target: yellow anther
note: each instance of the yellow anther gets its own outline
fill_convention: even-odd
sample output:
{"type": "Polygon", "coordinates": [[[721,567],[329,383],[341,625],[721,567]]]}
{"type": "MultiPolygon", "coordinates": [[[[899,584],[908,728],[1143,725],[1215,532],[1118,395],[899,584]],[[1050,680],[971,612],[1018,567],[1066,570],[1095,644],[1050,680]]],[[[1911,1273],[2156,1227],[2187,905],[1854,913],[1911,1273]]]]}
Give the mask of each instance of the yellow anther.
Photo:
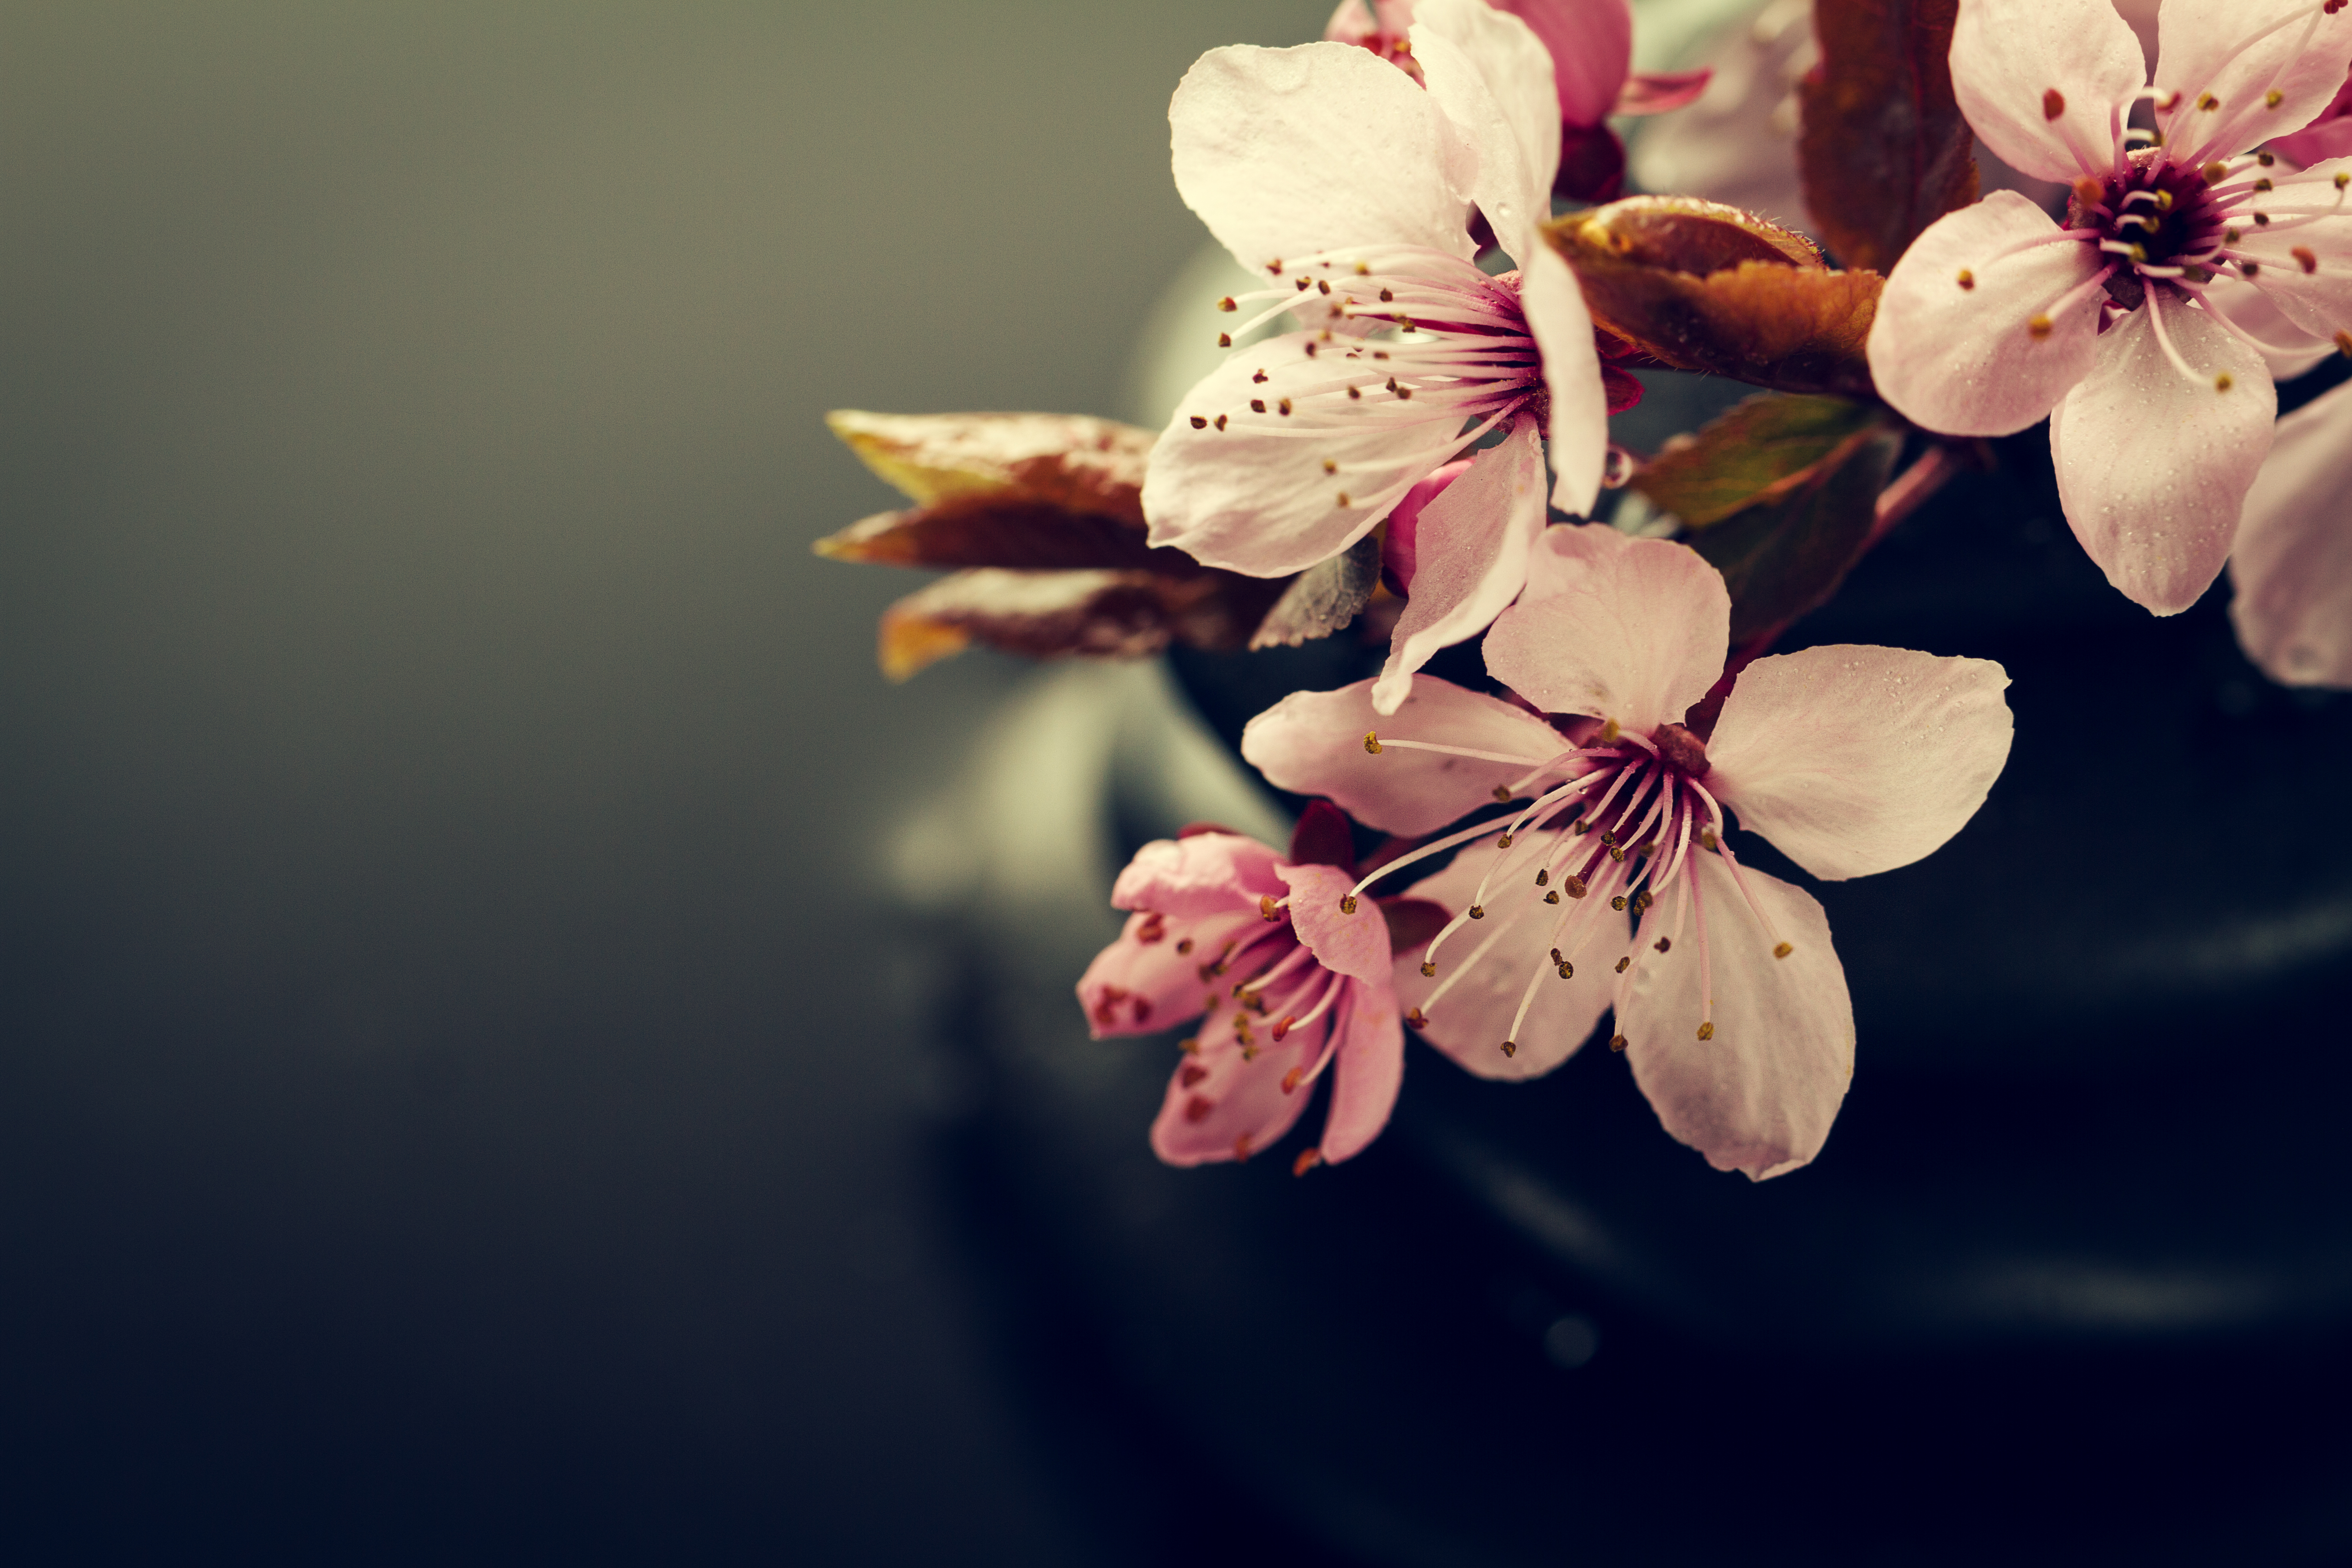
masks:
{"type": "Polygon", "coordinates": [[[1975,286],[1975,279],[1971,270],[1964,268],[1958,270],[1957,279],[1958,287],[1964,290],[1973,289],[1975,286]]]}
{"type": "Polygon", "coordinates": [[[1339,906],[1342,914],[1352,915],[1358,911],[1359,900],[1354,894],[1350,893],[1342,896],[1339,906]]]}
{"type": "Polygon", "coordinates": [[[1548,868],[1539,868],[1536,874],[1535,882],[1538,887],[1544,887],[1549,885],[1549,875],[1548,868]]]}
{"type": "Polygon", "coordinates": [[[1416,1027],[1425,1026],[1427,1020],[1421,1008],[1416,1005],[1409,1009],[1404,1016],[1405,1022],[1416,1027]]]}
{"type": "Polygon", "coordinates": [[[1259,909],[1263,918],[1269,921],[1277,921],[1280,917],[1279,908],[1271,895],[1262,895],[1259,903],[1259,909]]]}
{"type": "Polygon", "coordinates": [[[2053,329],[2053,322],[2048,315],[2043,313],[2035,313],[2027,323],[2029,333],[2037,340],[2048,338],[2053,329]]]}
{"type": "Polygon", "coordinates": [[[1662,954],[1671,951],[1672,942],[1671,938],[1660,937],[1654,944],[1655,950],[1662,954]]]}
{"type": "Polygon", "coordinates": [[[1365,751],[1370,754],[1377,755],[1381,753],[1383,749],[1375,731],[1367,731],[1363,742],[1365,751]]]}
{"type": "Polygon", "coordinates": [[[1571,898],[1581,899],[1588,895],[1589,886],[1580,875],[1570,874],[1562,884],[1571,898]]]}
{"type": "Polygon", "coordinates": [[[1482,905],[1472,904],[1467,910],[1468,918],[1474,921],[1485,919],[1485,911],[1482,905]]]}
{"type": "Polygon", "coordinates": [[[2196,101],[2196,106],[2199,110],[2209,112],[2219,109],[2221,100],[2214,95],[2209,91],[2200,94],[2196,101]]]}
{"type": "Polygon", "coordinates": [[[1612,1037],[1608,1047],[1612,1052],[1621,1053],[1626,1049],[1628,1043],[1626,1037],[1621,1034],[1616,1034],[1612,1037]]]}
{"type": "Polygon", "coordinates": [[[1516,1042],[1507,1039],[1501,1043],[1500,1049],[1507,1058],[1515,1057],[1517,1048],[1516,1042]]]}
{"type": "Polygon", "coordinates": [[[1773,954],[1776,959],[1786,959],[1793,951],[1792,945],[1786,942],[1777,943],[1773,951],[1773,954]]]}
{"type": "Polygon", "coordinates": [[[1496,847],[1506,850],[1512,847],[1514,840],[1512,834],[1507,831],[1497,838],[1496,847]]]}
{"type": "Polygon", "coordinates": [[[1627,969],[1631,963],[1630,954],[1620,958],[1614,967],[1614,972],[1622,974],[1627,969]]]}
{"type": "Polygon", "coordinates": [[[2234,384],[2233,379],[2226,371],[2216,374],[2214,384],[2217,392],[2225,393],[2231,389],[2234,384]]]}
{"type": "Polygon", "coordinates": [[[1597,742],[1601,745],[1613,744],[1619,738],[1622,732],[1617,720],[1612,718],[1606,721],[1597,742]]]}
{"type": "Polygon", "coordinates": [[[1544,902],[1550,905],[1557,905],[1560,900],[1558,890],[1553,890],[1545,895],[1544,902]]]}
{"type": "Polygon", "coordinates": [[[1572,963],[1563,961],[1558,966],[1558,973],[1560,979],[1567,980],[1573,979],[1573,968],[1572,963]]]}
{"type": "Polygon", "coordinates": [[[1421,973],[1425,977],[1434,977],[1437,972],[1437,967],[1433,963],[1424,962],[1421,966],[1421,973]]]}
{"type": "Polygon", "coordinates": [[[1701,1041],[1712,1040],[1715,1034],[1715,1027],[1711,1021],[1701,1023],[1696,1032],[1696,1038],[1701,1041]]]}
{"type": "Polygon", "coordinates": [[[2275,110],[2284,100],[2284,93],[2273,88],[2266,92],[2264,101],[2266,109],[2275,110]]]}

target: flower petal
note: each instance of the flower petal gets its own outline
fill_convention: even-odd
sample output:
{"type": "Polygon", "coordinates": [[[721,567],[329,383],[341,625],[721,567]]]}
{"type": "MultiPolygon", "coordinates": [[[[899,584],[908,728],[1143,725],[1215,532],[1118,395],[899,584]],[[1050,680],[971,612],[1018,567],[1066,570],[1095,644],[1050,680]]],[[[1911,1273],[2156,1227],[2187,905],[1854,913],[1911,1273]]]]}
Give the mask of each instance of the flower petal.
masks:
{"type": "Polygon", "coordinates": [[[1287,889],[1279,874],[1279,853],[1255,839],[1222,832],[1205,832],[1173,840],[1157,840],[1144,845],[1116,879],[1110,902],[1118,909],[1161,913],[1173,920],[1190,921],[1246,910],[1255,914],[1261,897],[1283,898],[1287,889]]]}
{"type": "Polygon", "coordinates": [[[1414,528],[1412,594],[1393,631],[1391,654],[1372,693],[1375,710],[1392,714],[1412,689],[1413,674],[1442,648],[1479,635],[1517,597],[1526,580],[1528,552],[1547,524],[1542,450],[1536,420],[1522,415],[1503,444],[1480,455],[1470,469],[1423,510],[1414,528]]]}
{"type": "Polygon", "coordinates": [[[1332,398],[1307,401],[1349,375],[1339,354],[1309,355],[1322,334],[1302,331],[1238,350],[1187,395],[1151,454],[1141,495],[1152,546],[1174,546],[1205,564],[1257,576],[1281,576],[1328,560],[1370,531],[1412,486],[1450,458],[1459,445],[1460,420],[1447,418],[1434,395],[1412,404],[1379,393],[1331,412],[1332,398]]]}
{"type": "Polygon", "coordinates": [[[1466,226],[1472,166],[1456,132],[1433,98],[1406,74],[1364,48],[1328,41],[1280,49],[1234,46],[1209,51],[1187,73],[1170,104],[1173,173],[1181,197],[1243,266],[1255,271],[1284,257],[1301,257],[1341,245],[1389,242],[1424,247],[1467,259],[1475,249],[1466,226]]]}
{"type": "Polygon", "coordinates": [[[1575,713],[1616,720],[1622,729],[1644,735],[1661,722],[1677,721],[1719,677],[1727,649],[1730,601],[1720,573],[1687,547],[1664,540],[1636,540],[1601,524],[1549,529],[1530,563],[1530,591],[1497,619],[1484,646],[1488,672],[1548,713],[1575,713]]]}
{"type": "Polygon", "coordinates": [[[2171,110],[2158,116],[2176,162],[2194,164],[2302,129],[2327,107],[2344,83],[2352,59],[2352,18],[2339,7],[2251,5],[2244,0],[2166,0],[2158,13],[2158,53],[2153,81],[2162,94],[2179,96],[2171,110]]]}
{"type": "Polygon", "coordinates": [[[1931,224],[1897,262],[1880,297],[1866,348],[1874,384],[1889,402],[1916,423],[1945,434],[1983,436],[2012,434],[2038,421],[2089,371],[2096,348],[2103,289],[2083,287],[2100,271],[2104,258],[2093,246],[2057,238],[2058,227],[2038,206],[2015,192],[2000,191],[1931,224]],[[2036,337],[2032,325],[2040,317],[2050,331],[2036,337]]]}
{"type": "Polygon", "coordinates": [[[1607,458],[1609,403],[1594,341],[1592,320],[1571,268],[1548,247],[1529,259],[1521,273],[1520,301],[1528,328],[1541,353],[1546,387],[1550,398],[1550,458],[1557,477],[1551,500],[1563,510],[1578,517],[1589,516],[1599,495],[1607,458]]]}
{"type": "Polygon", "coordinates": [[[1982,804],[2009,755],[2013,721],[2002,694],[2010,679],[1998,663],[1876,647],[1827,646],[1756,659],[1737,678],[1707,748],[1711,769],[1703,783],[1738,815],[1742,826],[1763,835],[1811,874],[1829,880],[1874,874],[1920,859],[1951,838],[1982,804]]]}
{"type": "Polygon", "coordinates": [[[1265,923],[1254,910],[1183,922],[1142,910],[1131,916],[1118,939],[1097,955],[1076,985],[1076,992],[1094,1038],[1154,1033],[1202,1013],[1207,993],[1199,969],[1233,943],[1255,936],[1265,923]]]}
{"type": "Polygon", "coordinates": [[[1559,122],[1580,127],[1596,125],[1612,113],[1629,112],[1619,106],[1620,95],[1628,79],[1633,50],[1633,18],[1625,0],[1491,0],[1497,9],[1511,13],[1526,23],[1546,48],[1555,73],[1559,122]]]}
{"type": "Polygon", "coordinates": [[[1196,1050],[1188,1054],[1171,1076],[1150,1135],[1151,1147],[1161,1160],[1178,1167],[1233,1160],[1266,1149],[1290,1129],[1312,1095],[1303,1088],[1284,1090],[1284,1078],[1293,1069],[1311,1067],[1322,1047],[1330,1021],[1327,1016],[1273,1042],[1263,1020],[1252,1020],[1253,1042],[1246,1056],[1234,1033],[1235,1007],[1231,997],[1222,995],[1199,1029],[1196,1050]]]}
{"type": "Polygon", "coordinates": [[[2352,486],[2352,384],[2337,387],[2277,422],[2275,445],[2250,492],[2229,568],[2235,594],[2230,611],[2243,649],[2269,678],[2287,685],[2352,687],[2352,510],[2345,500],[2352,486]]]}
{"type": "Polygon", "coordinates": [[[1421,974],[1422,951],[1398,953],[1393,972],[1400,1002],[1426,1010],[1429,1021],[1418,1026],[1423,1037],[1469,1071],[1485,1078],[1513,1080],[1539,1077],[1554,1069],[1585,1042],[1612,1000],[1613,978],[1609,967],[1624,952],[1625,921],[1612,911],[1572,904],[1550,906],[1529,895],[1527,879],[1554,851],[1562,836],[1555,831],[1520,834],[1509,854],[1514,864],[1497,868],[1497,852],[1485,845],[1470,845],[1445,868],[1411,889],[1457,912],[1470,905],[1490,870],[1509,883],[1507,890],[1486,894],[1495,902],[1486,920],[1457,931],[1439,952],[1439,976],[1421,974]],[[1559,980],[1549,954],[1559,940],[1550,934],[1563,914],[1580,916],[1583,923],[1606,922],[1616,942],[1605,952],[1588,943],[1591,959],[1577,961],[1570,979],[1559,980]],[[1534,1001],[1513,1037],[1513,1022],[1530,980],[1540,977],[1534,1001]],[[1429,998],[1463,963],[1470,965],[1433,1005],[1429,998]],[[1509,1037],[1517,1049],[1507,1057],[1499,1047],[1509,1037]]]}
{"type": "Polygon", "coordinates": [[[1469,469],[1475,458],[1461,458],[1447,462],[1413,485],[1390,512],[1382,546],[1382,568],[1408,595],[1417,571],[1417,537],[1420,514],[1448,487],[1469,469]]]}
{"type": "Polygon", "coordinates": [[[1325,1161],[1336,1163],[1363,1151],[1385,1126],[1398,1097],[1403,1070],[1403,1037],[1397,1000],[1385,973],[1377,984],[1353,985],[1335,1007],[1336,1058],[1328,1070],[1334,1083],[1318,1150],[1325,1161]]]}
{"type": "Polygon", "coordinates": [[[1470,193],[1506,252],[1523,264],[1536,252],[1536,226],[1550,217],[1549,195],[1560,153],[1560,123],[1551,57],[1528,24],[1479,0],[1418,0],[1412,33],[1413,57],[1423,73],[1428,91],[1476,151],[1477,167],[1470,193]]]}
{"type": "Polygon", "coordinates": [[[2057,405],[2051,419],[2051,442],[2063,510],[2078,539],[2118,591],[2158,615],[2177,614],[2196,601],[2220,573],[2231,548],[2246,492],[2271,445],[2276,395],[2261,356],[2206,315],[2152,290],[2146,306],[2125,316],[2101,336],[2093,371],[2057,405]],[[2179,374],[2162,349],[2152,312],[2158,310],[2174,346],[2197,375],[2179,374]],[[2221,375],[2229,377],[2229,390],[2216,390],[2221,375]]]}
{"type": "Polygon", "coordinates": [[[2287,316],[2271,292],[2259,285],[2223,273],[2203,288],[2206,303],[2263,347],[2261,353],[2274,382],[2284,382],[2311,370],[2338,352],[2336,343],[2327,337],[2312,335],[2287,316]]]}
{"type": "Polygon", "coordinates": [[[1949,58],[1956,100],[1978,136],[2001,159],[2021,172],[2051,180],[2070,181],[2084,173],[2105,176],[2115,165],[2116,120],[2147,81],[2145,59],[2134,33],[2108,0],[1960,0],[1949,58]]]}
{"type": "Polygon", "coordinates": [[[2352,192],[2339,191],[2334,182],[2338,175],[2352,176],[2352,158],[2338,158],[2316,165],[2301,174],[2277,178],[2276,190],[2258,204],[2283,220],[2269,226],[2239,225],[2241,237],[2231,248],[2260,266],[2252,280],[2255,289],[2300,329],[2331,342],[2337,332],[2352,326],[2352,192]],[[2293,214],[2326,213],[2312,221],[2295,224],[2293,214]]]}
{"type": "Polygon", "coordinates": [[[1852,1078],[1855,1037],[1850,997],[1825,916],[1810,894],[1748,868],[1741,874],[1792,952],[1780,960],[1718,856],[1694,858],[1706,925],[1706,956],[1714,990],[1712,1038],[1696,1037],[1708,1009],[1702,986],[1700,942],[1675,937],[1670,953],[1658,953],[1650,931],[1672,930],[1661,918],[1684,894],[1664,897],[1651,910],[1634,965],[1619,985],[1618,1021],[1637,1082],[1672,1136],[1701,1152],[1714,1167],[1763,1180],[1809,1163],[1823,1145],[1852,1078]]]}
{"type": "Polygon", "coordinates": [[[1388,924],[1380,909],[1368,898],[1355,900],[1356,909],[1349,913],[1342,903],[1355,879],[1330,866],[1285,866],[1280,872],[1287,886],[1293,929],[1324,968],[1357,980],[1386,984],[1392,965],[1388,924]]]}
{"type": "Polygon", "coordinates": [[[1395,715],[1384,719],[1372,709],[1370,680],[1330,692],[1295,692],[1248,722],[1242,739],[1242,754],[1278,789],[1328,797],[1368,826],[1398,835],[1426,835],[1492,799],[1495,787],[1510,784],[1566,749],[1566,742],[1544,721],[1502,700],[1469,691],[1436,678],[1423,677],[1395,715]],[[1381,728],[1395,737],[1493,752],[1527,761],[1497,763],[1396,747],[1368,753],[1363,737],[1381,728]]]}

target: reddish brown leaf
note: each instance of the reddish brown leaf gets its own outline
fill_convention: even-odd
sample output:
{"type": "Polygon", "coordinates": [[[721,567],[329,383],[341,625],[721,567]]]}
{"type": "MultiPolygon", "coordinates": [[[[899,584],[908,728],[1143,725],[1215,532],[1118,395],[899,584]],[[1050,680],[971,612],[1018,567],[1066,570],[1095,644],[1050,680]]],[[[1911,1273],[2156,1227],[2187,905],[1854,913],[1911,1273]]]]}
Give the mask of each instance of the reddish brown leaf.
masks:
{"type": "Polygon", "coordinates": [[[1206,571],[1182,578],[1148,571],[1018,571],[982,568],[958,572],[899,600],[883,613],[878,637],[879,662],[886,676],[898,681],[977,641],[1029,657],[1143,657],[1160,652],[1172,642],[1217,650],[1242,647],[1287,583],[1206,571]]]}
{"type": "Polygon", "coordinates": [[[1555,221],[1547,231],[1553,247],[1572,265],[1597,324],[1667,367],[1726,375],[1780,391],[1874,396],[1864,350],[1883,279],[1874,272],[1830,270],[1804,237],[1735,209],[1688,198],[1634,198],[1555,221]]]}
{"type": "Polygon", "coordinates": [[[814,543],[817,554],[841,561],[916,567],[993,566],[1040,570],[1104,568],[1156,570],[1177,575],[1196,574],[1202,569],[1179,551],[1149,549],[1140,526],[1006,492],[968,492],[923,507],[871,517],[814,543]]]}
{"type": "Polygon", "coordinates": [[[1139,492],[1154,434],[1111,421],[1080,416],[1037,414],[882,415],[845,409],[828,415],[828,425],[876,473],[922,506],[970,492],[1000,493],[1143,526],[1139,492]]]}
{"type": "Polygon", "coordinates": [[[1799,88],[1803,123],[1798,149],[1808,207],[1832,251],[1848,266],[1887,271],[1916,236],[1938,217],[1975,200],[1979,190],[1971,132],[1955,100],[1948,58],[1958,0],[1815,0],[1813,22],[1822,58],[1799,88]]]}

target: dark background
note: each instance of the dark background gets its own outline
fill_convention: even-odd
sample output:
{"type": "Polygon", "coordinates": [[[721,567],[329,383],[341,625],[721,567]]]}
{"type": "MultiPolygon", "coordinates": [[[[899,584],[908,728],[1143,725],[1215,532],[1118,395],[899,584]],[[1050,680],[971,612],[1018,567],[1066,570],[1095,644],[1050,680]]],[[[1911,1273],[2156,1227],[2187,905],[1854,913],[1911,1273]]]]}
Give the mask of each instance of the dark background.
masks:
{"type": "Polygon", "coordinates": [[[1119,410],[1124,367],[1150,304],[1201,241],[1166,175],[1165,99],[1202,48],[1313,37],[1323,0],[717,5],[16,4],[0,13],[0,1548],[16,1560],[1113,1562],[1128,1556],[1053,1451],[993,1334],[925,1150],[951,1083],[923,1038],[939,999],[883,892],[887,827],[945,773],[1018,668],[971,657],[891,689],[872,671],[872,617],[908,580],[814,561],[807,542],[891,500],[823,430],[827,407],[1119,410]]]}

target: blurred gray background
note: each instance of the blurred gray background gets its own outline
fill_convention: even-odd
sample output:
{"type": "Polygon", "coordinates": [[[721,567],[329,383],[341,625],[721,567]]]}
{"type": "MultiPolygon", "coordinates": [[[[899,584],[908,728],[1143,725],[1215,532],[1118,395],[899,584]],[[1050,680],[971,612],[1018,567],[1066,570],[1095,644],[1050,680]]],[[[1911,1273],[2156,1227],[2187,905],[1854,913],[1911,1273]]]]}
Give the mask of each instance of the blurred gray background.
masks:
{"type": "Polygon", "coordinates": [[[0,1540],[16,1560],[1104,1562],[1124,1553],[1037,1435],[925,1174],[926,1127],[953,1089],[921,1037],[937,998],[882,893],[887,831],[947,771],[1018,668],[976,656],[891,689],[873,672],[872,619],[911,579],[813,560],[809,540],[892,500],[823,429],[825,408],[1120,410],[1128,356],[1155,299],[1201,242],[1166,173],[1166,97],[1202,49],[1313,37],[1325,0],[1113,3],[129,5],[15,1],[0,13],[0,1540]]]}

